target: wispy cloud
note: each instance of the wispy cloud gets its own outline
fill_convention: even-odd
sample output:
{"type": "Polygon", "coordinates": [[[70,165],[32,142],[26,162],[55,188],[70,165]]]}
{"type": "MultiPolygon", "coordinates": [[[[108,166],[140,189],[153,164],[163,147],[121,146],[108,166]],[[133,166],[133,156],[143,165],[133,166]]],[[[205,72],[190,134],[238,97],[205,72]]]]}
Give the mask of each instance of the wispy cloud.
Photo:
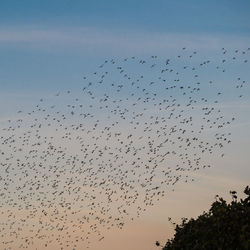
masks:
{"type": "Polygon", "coordinates": [[[15,28],[9,27],[4,28],[0,28],[0,46],[17,46],[26,49],[37,49],[58,51],[67,49],[71,51],[73,50],[84,51],[108,52],[118,54],[142,54],[159,53],[164,51],[171,52],[172,50],[179,49],[184,46],[190,49],[203,49],[211,50],[223,47],[245,49],[250,43],[250,37],[246,36],[224,35],[215,34],[187,33],[162,33],[126,31],[108,31],[85,27],[59,29],[59,28],[49,29],[51,28],[21,27],[15,28]]]}

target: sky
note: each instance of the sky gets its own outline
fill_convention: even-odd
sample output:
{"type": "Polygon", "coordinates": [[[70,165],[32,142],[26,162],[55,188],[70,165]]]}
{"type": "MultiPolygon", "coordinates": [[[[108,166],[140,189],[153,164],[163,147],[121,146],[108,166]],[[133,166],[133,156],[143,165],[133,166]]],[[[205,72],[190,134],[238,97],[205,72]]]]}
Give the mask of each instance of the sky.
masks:
{"type": "MultiPolygon", "coordinates": [[[[184,46],[190,51],[201,51],[201,58],[198,54],[197,61],[202,60],[202,56],[209,57],[217,56],[222,47],[232,51],[236,49],[245,50],[250,47],[250,2],[241,0],[237,1],[227,0],[218,1],[212,0],[208,1],[192,0],[188,1],[160,0],[128,0],[124,1],[106,0],[77,0],[73,1],[59,0],[47,1],[15,0],[2,0],[0,6],[0,126],[4,126],[7,120],[14,118],[19,109],[28,110],[36,104],[38,100],[69,89],[76,91],[83,86],[83,77],[92,73],[105,60],[114,59],[118,61],[128,57],[148,58],[152,55],[158,55],[161,60],[177,55],[184,46]]],[[[112,230],[105,232],[105,240],[95,243],[91,249],[96,250],[147,250],[156,249],[153,243],[157,240],[163,242],[173,235],[173,228],[166,218],[171,217],[178,222],[183,217],[196,217],[208,208],[217,193],[230,200],[229,191],[233,189],[241,192],[249,182],[249,152],[250,136],[249,97],[240,103],[231,99],[231,91],[223,104],[225,108],[225,114],[237,113],[239,120],[230,128],[233,143],[226,148],[226,157],[222,159],[215,158],[211,159],[215,167],[198,173],[195,181],[187,185],[181,183],[161,201],[149,209],[136,221],[126,224],[122,231],[112,230]]],[[[246,67],[240,65],[238,70],[243,72],[248,81],[250,77],[246,67]]],[[[224,84],[234,75],[229,72],[224,84]]],[[[100,88],[100,94],[104,89],[100,88]]],[[[246,95],[250,93],[248,88],[246,95]]],[[[214,92],[209,93],[213,96],[214,92]]]]}

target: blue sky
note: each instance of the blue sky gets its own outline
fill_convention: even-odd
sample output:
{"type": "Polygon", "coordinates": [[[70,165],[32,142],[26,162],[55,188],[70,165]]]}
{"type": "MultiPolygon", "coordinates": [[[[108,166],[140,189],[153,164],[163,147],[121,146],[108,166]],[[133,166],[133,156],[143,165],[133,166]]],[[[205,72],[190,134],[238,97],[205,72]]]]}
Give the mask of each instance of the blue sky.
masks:
{"type": "Polygon", "coordinates": [[[249,43],[249,18],[246,13],[248,4],[236,5],[232,3],[224,6],[220,1],[220,5],[214,4],[207,6],[188,1],[188,5],[184,3],[173,1],[159,1],[159,4],[150,4],[146,1],[137,1],[133,4],[129,2],[125,4],[116,4],[105,1],[105,6],[102,0],[95,4],[91,1],[87,4],[76,4],[72,7],[62,3],[54,4],[43,2],[38,6],[24,1],[12,4],[8,1],[7,6],[1,6],[0,23],[0,50],[2,59],[0,63],[0,73],[1,78],[0,85],[2,90],[30,90],[38,88],[42,90],[44,86],[57,89],[69,82],[79,81],[82,73],[90,71],[105,58],[116,56],[162,54],[168,55],[186,45],[189,49],[203,49],[207,50],[218,49],[224,46],[234,48],[245,48],[249,43]]]}
{"type": "Polygon", "coordinates": [[[234,1],[230,0],[214,1],[203,1],[195,0],[187,1],[159,0],[155,1],[143,0],[131,0],[123,1],[108,0],[106,1],[94,0],[74,1],[73,5],[71,1],[59,0],[50,1],[46,0],[42,1],[13,1],[1,1],[0,20],[2,26],[7,25],[25,25],[60,26],[58,27],[84,25],[107,29],[127,29],[166,32],[202,32],[249,33],[250,29],[249,25],[250,21],[249,12],[250,5],[249,1],[234,1]]]}

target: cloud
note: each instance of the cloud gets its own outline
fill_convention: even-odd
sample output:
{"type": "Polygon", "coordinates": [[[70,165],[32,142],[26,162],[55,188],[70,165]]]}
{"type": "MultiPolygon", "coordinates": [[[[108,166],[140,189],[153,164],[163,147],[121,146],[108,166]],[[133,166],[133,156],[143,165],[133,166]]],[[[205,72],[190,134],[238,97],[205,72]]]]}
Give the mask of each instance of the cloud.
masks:
{"type": "Polygon", "coordinates": [[[103,30],[88,27],[66,28],[53,28],[27,27],[20,27],[16,28],[10,27],[0,28],[0,46],[16,46],[25,49],[38,49],[54,51],[78,51],[102,53],[107,54],[107,52],[118,55],[131,54],[147,54],[176,51],[183,47],[196,50],[202,49],[209,50],[217,49],[222,47],[233,48],[246,49],[250,42],[250,37],[246,36],[225,35],[200,33],[161,33],[133,31],[103,30]]]}

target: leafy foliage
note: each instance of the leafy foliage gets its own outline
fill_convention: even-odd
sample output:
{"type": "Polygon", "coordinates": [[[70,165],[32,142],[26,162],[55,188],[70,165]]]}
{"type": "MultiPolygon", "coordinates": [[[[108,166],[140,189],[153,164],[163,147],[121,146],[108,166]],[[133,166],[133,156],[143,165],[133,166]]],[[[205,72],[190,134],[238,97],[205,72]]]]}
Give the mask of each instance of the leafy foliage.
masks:
{"type": "Polygon", "coordinates": [[[211,249],[226,250],[239,250],[250,249],[250,188],[247,186],[243,192],[248,196],[244,199],[237,200],[237,193],[234,191],[230,191],[232,198],[232,203],[227,203],[223,198],[216,196],[216,201],[212,203],[210,210],[205,212],[196,219],[191,218],[190,220],[183,218],[181,224],[175,226],[175,234],[173,238],[167,241],[167,243],[163,247],[157,240],[156,245],[162,247],[163,250],[194,250],[211,249]]]}

